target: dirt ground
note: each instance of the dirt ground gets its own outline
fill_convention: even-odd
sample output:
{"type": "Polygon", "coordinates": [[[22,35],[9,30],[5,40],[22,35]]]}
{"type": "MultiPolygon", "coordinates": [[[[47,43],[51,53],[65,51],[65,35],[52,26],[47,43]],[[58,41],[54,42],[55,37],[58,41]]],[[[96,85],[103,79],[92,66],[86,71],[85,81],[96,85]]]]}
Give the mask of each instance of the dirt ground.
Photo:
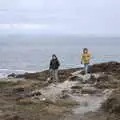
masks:
{"type": "Polygon", "coordinates": [[[91,66],[91,74],[85,75],[83,74],[82,70],[78,68],[62,70],[59,71],[59,76],[60,80],[59,83],[54,83],[51,81],[46,81],[49,76],[49,72],[45,71],[38,73],[26,73],[22,75],[9,76],[9,78],[0,79],[0,120],[120,120],[120,63],[116,62],[109,62],[107,63],[98,64],[91,66]]]}

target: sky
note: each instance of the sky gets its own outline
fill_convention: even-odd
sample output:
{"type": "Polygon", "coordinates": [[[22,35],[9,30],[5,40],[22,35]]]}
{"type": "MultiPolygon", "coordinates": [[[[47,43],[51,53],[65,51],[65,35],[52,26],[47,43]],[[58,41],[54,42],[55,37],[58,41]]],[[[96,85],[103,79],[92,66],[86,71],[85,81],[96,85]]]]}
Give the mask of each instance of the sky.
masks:
{"type": "Polygon", "coordinates": [[[89,35],[110,36],[120,36],[120,0],[0,0],[0,33],[26,33],[53,34],[57,34],[59,35],[64,34],[68,34],[89,35]]]}

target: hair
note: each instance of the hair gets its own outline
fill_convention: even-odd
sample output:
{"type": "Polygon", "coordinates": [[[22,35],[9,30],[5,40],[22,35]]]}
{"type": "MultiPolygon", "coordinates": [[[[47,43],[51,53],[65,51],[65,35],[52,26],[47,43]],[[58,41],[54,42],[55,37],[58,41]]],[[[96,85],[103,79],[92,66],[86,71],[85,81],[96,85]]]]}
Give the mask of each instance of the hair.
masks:
{"type": "Polygon", "coordinates": [[[85,48],[84,47],[83,52],[88,51],[88,48],[85,48]]]}
{"type": "Polygon", "coordinates": [[[56,57],[57,60],[57,57],[54,53],[52,56],[52,57],[56,57]]]}

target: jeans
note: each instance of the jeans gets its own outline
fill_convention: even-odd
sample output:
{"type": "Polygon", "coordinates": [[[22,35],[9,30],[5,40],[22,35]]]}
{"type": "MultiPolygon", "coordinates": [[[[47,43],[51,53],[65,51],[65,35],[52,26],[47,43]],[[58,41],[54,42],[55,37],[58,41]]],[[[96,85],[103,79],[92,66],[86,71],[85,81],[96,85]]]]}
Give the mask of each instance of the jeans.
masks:
{"type": "Polygon", "coordinates": [[[50,69],[50,79],[54,80],[52,81],[57,81],[58,83],[58,69],[53,70],[55,69],[50,69]]]}
{"type": "Polygon", "coordinates": [[[88,73],[89,65],[90,64],[86,63],[84,65],[85,74],[87,74],[88,73]]]}

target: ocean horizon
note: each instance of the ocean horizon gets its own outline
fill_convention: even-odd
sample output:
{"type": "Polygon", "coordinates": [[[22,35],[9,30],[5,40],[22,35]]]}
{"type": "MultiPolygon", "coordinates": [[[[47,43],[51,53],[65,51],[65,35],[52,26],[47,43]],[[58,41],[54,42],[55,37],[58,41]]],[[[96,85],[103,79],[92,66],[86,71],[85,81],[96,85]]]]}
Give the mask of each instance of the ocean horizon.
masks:
{"type": "Polygon", "coordinates": [[[1,34],[0,39],[0,76],[5,76],[11,73],[16,73],[33,72],[45,70],[49,68],[49,63],[52,54],[56,54],[61,64],[61,68],[66,68],[79,67],[81,66],[80,61],[80,52],[81,54],[83,48],[87,47],[91,53],[92,57],[91,64],[104,62],[113,61],[120,61],[120,54],[119,50],[120,42],[119,37],[91,37],[71,36],[42,36],[38,35],[34,36],[30,35],[10,35],[2,36],[1,34]]]}

